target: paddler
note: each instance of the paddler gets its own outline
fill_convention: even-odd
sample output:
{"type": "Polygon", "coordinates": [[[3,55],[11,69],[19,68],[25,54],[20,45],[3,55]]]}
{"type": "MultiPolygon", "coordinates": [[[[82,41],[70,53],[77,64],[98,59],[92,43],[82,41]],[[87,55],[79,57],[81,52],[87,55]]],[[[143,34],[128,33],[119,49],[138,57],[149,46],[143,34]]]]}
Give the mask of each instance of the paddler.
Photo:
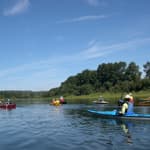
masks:
{"type": "Polygon", "coordinates": [[[59,100],[62,105],[64,102],[64,100],[63,95],[62,97],[61,95],[59,100]]]}
{"type": "Polygon", "coordinates": [[[124,99],[124,102],[122,106],[121,111],[119,111],[119,115],[124,115],[125,114],[130,115],[128,114],[133,114],[133,104],[132,97],[128,94],[127,94],[124,99]]]}
{"type": "Polygon", "coordinates": [[[56,106],[59,106],[60,104],[60,102],[57,98],[55,102],[56,106]]]}

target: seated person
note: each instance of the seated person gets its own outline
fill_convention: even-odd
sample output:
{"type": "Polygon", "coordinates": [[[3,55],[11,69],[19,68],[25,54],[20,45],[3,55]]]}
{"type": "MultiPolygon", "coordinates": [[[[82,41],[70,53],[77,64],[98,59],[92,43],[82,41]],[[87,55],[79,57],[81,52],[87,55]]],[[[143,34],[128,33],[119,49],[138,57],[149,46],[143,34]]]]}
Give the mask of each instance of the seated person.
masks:
{"type": "Polygon", "coordinates": [[[125,115],[123,114],[129,115],[133,113],[133,103],[131,102],[130,101],[131,98],[130,95],[127,94],[125,97],[125,100],[122,106],[121,111],[119,111],[119,115],[125,115]]]}
{"type": "Polygon", "coordinates": [[[59,100],[60,100],[60,103],[64,103],[64,99],[62,95],[59,100]]]}

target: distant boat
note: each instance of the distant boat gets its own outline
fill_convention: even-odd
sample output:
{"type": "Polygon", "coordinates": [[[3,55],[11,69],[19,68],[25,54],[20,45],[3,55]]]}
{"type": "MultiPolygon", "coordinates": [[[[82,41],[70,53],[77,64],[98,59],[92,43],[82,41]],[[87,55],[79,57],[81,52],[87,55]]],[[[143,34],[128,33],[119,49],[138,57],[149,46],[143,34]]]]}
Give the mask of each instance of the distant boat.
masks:
{"type": "Polygon", "coordinates": [[[4,104],[0,104],[0,108],[5,109],[15,109],[16,108],[16,104],[12,103],[2,103],[4,104]]]}
{"type": "Polygon", "coordinates": [[[9,100],[8,98],[7,101],[3,100],[0,100],[0,108],[5,109],[15,109],[16,108],[16,104],[11,102],[10,98],[9,100]],[[4,101],[5,101],[5,102],[4,103],[4,101]]]}
{"type": "Polygon", "coordinates": [[[100,100],[102,101],[98,100],[97,101],[93,101],[93,103],[98,104],[108,104],[109,102],[102,100],[104,101],[100,100]]]}
{"type": "Polygon", "coordinates": [[[146,98],[148,99],[141,100],[136,104],[139,106],[150,106],[150,98],[146,98]]]}
{"type": "Polygon", "coordinates": [[[61,104],[59,100],[58,99],[54,99],[49,103],[52,105],[56,106],[60,106],[61,104]]]}
{"type": "Polygon", "coordinates": [[[101,95],[100,98],[97,100],[92,102],[95,104],[108,104],[109,102],[104,100],[104,99],[101,95]]]}

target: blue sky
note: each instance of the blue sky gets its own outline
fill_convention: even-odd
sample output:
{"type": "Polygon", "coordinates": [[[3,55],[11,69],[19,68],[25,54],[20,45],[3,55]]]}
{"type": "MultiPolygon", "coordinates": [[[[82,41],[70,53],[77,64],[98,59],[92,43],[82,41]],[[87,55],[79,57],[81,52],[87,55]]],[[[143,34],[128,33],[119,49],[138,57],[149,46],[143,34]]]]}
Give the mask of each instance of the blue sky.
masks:
{"type": "Polygon", "coordinates": [[[0,3],[0,90],[48,90],[52,88],[57,87],[70,76],[74,75],[86,69],[96,70],[99,64],[103,63],[124,61],[128,63],[133,61],[142,68],[143,64],[150,60],[150,0],[1,0],[0,3]]]}

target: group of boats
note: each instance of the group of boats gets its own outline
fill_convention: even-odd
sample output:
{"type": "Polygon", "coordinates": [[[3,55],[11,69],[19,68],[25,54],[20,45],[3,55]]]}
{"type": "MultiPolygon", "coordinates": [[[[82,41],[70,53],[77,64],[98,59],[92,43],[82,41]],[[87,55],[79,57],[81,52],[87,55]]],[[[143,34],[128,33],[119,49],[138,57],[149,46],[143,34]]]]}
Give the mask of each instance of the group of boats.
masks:
{"type": "Polygon", "coordinates": [[[50,104],[55,106],[59,106],[63,104],[67,104],[67,103],[64,99],[62,95],[60,98],[55,98],[57,99],[53,98],[52,101],[51,100],[50,104]]]}
{"type": "MultiPolygon", "coordinates": [[[[130,119],[137,120],[150,120],[150,114],[143,114],[135,113],[122,115],[118,115],[117,110],[108,111],[104,111],[94,110],[90,109],[89,111],[88,109],[88,112],[93,114],[96,115],[101,116],[99,117],[107,118],[122,119],[127,119],[132,120],[130,119]]],[[[3,109],[14,109],[16,108],[16,104],[14,103],[12,103],[9,99],[5,102],[0,101],[0,108],[3,109]]],[[[55,106],[59,106],[63,104],[66,104],[67,103],[62,96],[58,99],[53,99],[50,103],[50,104],[55,106]]],[[[103,97],[99,96],[101,97],[96,101],[93,101],[94,104],[108,104],[108,101],[105,101],[103,97]]]]}
{"type": "MultiPolygon", "coordinates": [[[[16,108],[16,104],[10,101],[10,99],[6,99],[8,100],[0,100],[0,109],[15,109],[16,108]]],[[[67,103],[64,99],[62,95],[59,99],[53,99],[50,103],[50,104],[55,106],[59,106],[63,104],[66,104],[67,103]]]]}
{"type": "MultiPolygon", "coordinates": [[[[134,113],[134,112],[130,114],[119,115],[117,110],[108,111],[104,111],[91,109],[87,111],[92,114],[97,115],[103,118],[119,119],[135,120],[150,120],[150,114],[146,114],[134,113]]],[[[147,99],[143,100],[139,102],[139,106],[150,106],[150,97],[147,99]]],[[[93,101],[94,104],[108,104],[108,101],[105,101],[103,97],[101,95],[100,97],[97,101],[93,101]]]]}

